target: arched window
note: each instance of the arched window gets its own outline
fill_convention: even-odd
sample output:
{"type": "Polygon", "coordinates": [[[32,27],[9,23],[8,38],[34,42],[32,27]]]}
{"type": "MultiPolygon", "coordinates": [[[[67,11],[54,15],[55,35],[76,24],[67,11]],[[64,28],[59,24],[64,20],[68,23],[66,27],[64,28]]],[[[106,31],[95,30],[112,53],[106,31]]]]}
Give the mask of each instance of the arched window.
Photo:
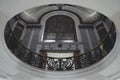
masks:
{"type": "Polygon", "coordinates": [[[54,16],[53,16],[47,19],[45,27],[45,29],[43,41],[48,42],[76,42],[77,40],[76,32],[75,28],[75,24],[73,19],[67,16],[63,15],[56,15],[54,16]]]}

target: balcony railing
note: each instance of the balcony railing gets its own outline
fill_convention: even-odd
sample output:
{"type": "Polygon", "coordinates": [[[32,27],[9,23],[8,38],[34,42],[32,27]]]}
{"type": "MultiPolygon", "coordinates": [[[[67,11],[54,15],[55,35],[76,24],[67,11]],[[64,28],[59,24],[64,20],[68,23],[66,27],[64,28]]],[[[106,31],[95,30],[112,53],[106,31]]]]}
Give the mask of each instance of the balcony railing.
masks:
{"type": "Polygon", "coordinates": [[[78,69],[84,68],[94,64],[104,58],[112,49],[115,43],[116,33],[114,33],[115,31],[115,27],[113,23],[112,26],[111,26],[109,31],[105,36],[104,34],[104,38],[101,40],[100,41],[98,45],[94,48],[87,52],[81,54],[77,54],[81,51],[79,49],[75,50],[72,50],[74,54],[72,57],[61,57],[63,58],[55,57],[51,57],[47,56],[47,51],[45,50],[40,50],[40,54],[36,53],[33,51],[29,49],[18,39],[16,35],[12,30],[8,22],[6,29],[5,30],[5,40],[8,47],[13,54],[17,57],[24,62],[28,64],[36,67],[42,69],[46,70],[61,71],[66,71],[78,69]]]}

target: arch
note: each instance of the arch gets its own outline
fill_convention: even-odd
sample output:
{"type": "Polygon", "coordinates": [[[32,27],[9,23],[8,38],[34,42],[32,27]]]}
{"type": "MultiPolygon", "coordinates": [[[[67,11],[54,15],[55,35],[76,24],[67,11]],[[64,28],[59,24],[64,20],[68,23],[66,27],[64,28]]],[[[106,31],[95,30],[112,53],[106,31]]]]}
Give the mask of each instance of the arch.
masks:
{"type": "MultiPolygon", "coordinates": [[[[58,15],[63,15],[68,16],[74,20],[75,24],[76,31],[78,34],[77,35],[77,39],[79,35],[78,36],[79,32],[78,27],[80,23],[79,18],[75,15],[69,12],[65,11],[53,11],[55,12],[51,12],[47,14],[44,16],[42,17],[44,18],[42,18],[40,23],[42,27],[41,30],[40,34],[41,34],[39,37],[39,39],[40,43],[43,39],[44,32],[45,30],[45,26],[47,19],[53,16],[58,15]]],[[[77,40],[80,41],[80,39],[77,40]]]]}

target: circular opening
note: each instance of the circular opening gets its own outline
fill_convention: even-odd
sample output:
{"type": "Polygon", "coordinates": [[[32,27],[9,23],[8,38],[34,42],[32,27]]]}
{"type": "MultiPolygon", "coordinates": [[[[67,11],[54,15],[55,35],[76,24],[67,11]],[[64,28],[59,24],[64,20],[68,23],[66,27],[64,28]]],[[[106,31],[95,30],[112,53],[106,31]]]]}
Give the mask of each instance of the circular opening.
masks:
{"type": "Polygon", "coordinates": [[[108,55],[114,46],[116,39],[116,32],[114,23],[112,21],[102,14],[96,11],[83,7],[74,5],[62,4],[52,4],[50,5],[46,5],[29,9],[16,15],[8,21],[7,25],[6,26],[4,34],[6,43],[10,51],[18,58],[24,62],[28,64],[44,70],[63,71],[67,71],[79,69],[88,67],[98,62],[108,55]]]}

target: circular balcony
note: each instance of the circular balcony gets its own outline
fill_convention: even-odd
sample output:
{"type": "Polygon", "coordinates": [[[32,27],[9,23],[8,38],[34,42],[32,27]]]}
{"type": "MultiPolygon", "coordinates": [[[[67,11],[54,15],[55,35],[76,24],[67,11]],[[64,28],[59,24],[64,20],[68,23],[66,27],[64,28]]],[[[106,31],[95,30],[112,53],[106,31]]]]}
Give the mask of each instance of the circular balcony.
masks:
{"type": "Polygon", "coordinates": [[[18,14],[9,20],[6,26],[4,34],[7,47],[14,55],[25,63],[26,63],[40,69],[56,71],[67,71],[85,68],[94,65],[108,55],[114,46],[116,39],[116,32],[114,23],[112,21],[102,14],[93,10],[79,6],[72,5],[66,4],[52,4],[48,5],[37,7],[30,9],[18,14]]]}

